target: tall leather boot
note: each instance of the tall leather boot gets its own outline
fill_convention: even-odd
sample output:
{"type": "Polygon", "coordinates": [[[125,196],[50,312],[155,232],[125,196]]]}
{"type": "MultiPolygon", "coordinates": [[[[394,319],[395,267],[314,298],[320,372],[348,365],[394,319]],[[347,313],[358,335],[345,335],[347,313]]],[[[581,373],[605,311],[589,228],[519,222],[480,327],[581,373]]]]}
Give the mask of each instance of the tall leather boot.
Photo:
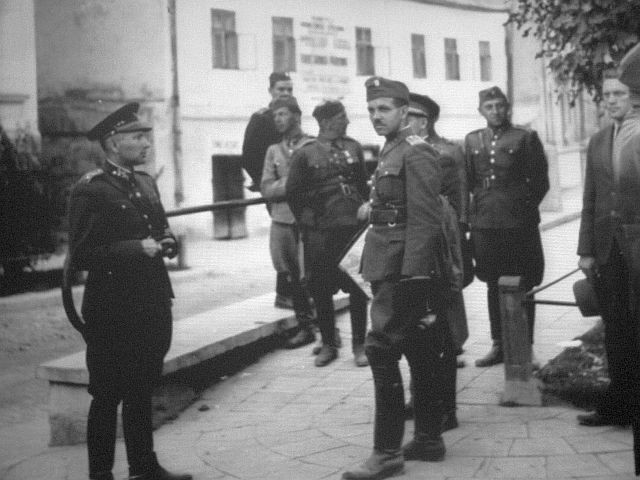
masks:
{"type": "Polygon", "coordinates": [[[502,337],[501,319],[499,299],[499,292],[497,280],[492,280],[487,283],[487,296],[491,335],[493,343],[491,350],[483,357],[475,361],[476,367],[489,367],[503,362],[502,337]]]}
{"type": "Polygon", "coordinates": [[[404,391],[398,366],[396,361],[394,365],[382,365],[372,366],[375,386],[375,403],[374,448],[368,459],[358,467],[344,473],[342,478],[346,480],[378,480],[399,475],[404,472],[404,458],[402,452],[401,445],[404,434],[404,391]]]}
{"type": "Polygon", "coordinates": [[[130,473],[129,480],[192,480],[192,475],[188,474],[176,474],[169,472],[158,463],[155,453],[153,453],[147,458],[143,460],[141,464],[146,464],[142,473],[140,471],[140,467],[130,468],[130,473]]]}
{"type": "MultiPolygon", "coordinates": [[[[428,342],[424,354],[425,358],[414,365],[410,364],[413,381],[414,425],[414,438],[403,447],[404,460],[439,461],[443,460],[446,450],[441,434],[442,430],[442,393],[444,389],[443,368],[443,361],[437,341],[428,342]]],[[[435,330],[430,337],[437,337],[435,330]]],[[[413,354],[410,359],[415,362],[413,354]]]]}

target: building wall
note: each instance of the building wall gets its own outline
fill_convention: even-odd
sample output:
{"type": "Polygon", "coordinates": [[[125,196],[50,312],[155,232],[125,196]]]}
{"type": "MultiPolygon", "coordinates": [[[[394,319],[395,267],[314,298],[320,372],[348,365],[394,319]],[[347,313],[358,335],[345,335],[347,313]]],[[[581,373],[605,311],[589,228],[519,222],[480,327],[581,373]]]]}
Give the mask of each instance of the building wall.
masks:
{"type": "Polygon", "coordinates": [[[296,44],[296,71],[291,73],[295,94],[303,110],[303,129],[312,134],[317,134],[317,124],[310,115],[312,108],[324,98],[342,98],[351,120],[348,133],[363,143],[381,144],[383,140],[375,135],[367,117],[364,82],[368,76],[357,76],[355,64],[355,27],[371,28],[375,57],[376,74],[404,81],[411,90],[428,94],[441,104],[442,112],[438,130],[447,137],[460,139],[470,130],[483,125],[477,111],[477,92],[494,84],[506,88],[507,76],[504,23],[507,13],[499,8],[491,10],[460,8],[403,0],[306,0],[270,0],[268,8],[256,8],[255,0],[177,0],[177,32],[185,178],[187,205],[206,203],[211,199],[211,154],[240,154],[245,126],[251,113],[268,104],[268,76],[273,70],[272,33],[272,16],[292,17],[296,44]],[[238,40],[239,69],[213,69],[212,58],[211,9],[222,9],[235,12],[235,24],[238,40]],[[411,33],[425,35],[426,47],[427,79],[414,79],[411,52],[411,33]],[[457,38],[461,81],[445,80],[444,37],[457,38]],[[347,59],[346,67],[310,66],[301,63],[301,54],[340,55],[347,59]],[[493,78],[488,82],[480,81],[479,40],[490,41],[493,78]],[[325,46],[310,47],[311,43],[322,45],[322,39],[329,40],[325,46]],[[341,48],[334,48],[334,39],[338,39],[341,48]]]}
{"type": "Polygon", "coordinates": [[[141,105],[141,116],[153,124],[154,156],[148,167],[149,172],[157,175],[161,194],[170,209],[173,204],[174,186],[171,113],[171,86],[169,21],[166,0],[109,0],[35,0],[35,19],[37,34],[37,72],[40,120],[43,137],[43,155],[46,161],[63,161],[67,169],[78,174],[94,167],[101,151],[95,144],[91,145],[83,136],[89,129],[108,114],[128,102],[137,100],[141,105]]]}
{"type": "Polygon", "coordinates": [[[32,0],[1,0],[0,5],[0,123],[13,140],[19,128],[26,129],[38,138],[37,105],[36,63],[34,18],[34,6],[32,0]]]}

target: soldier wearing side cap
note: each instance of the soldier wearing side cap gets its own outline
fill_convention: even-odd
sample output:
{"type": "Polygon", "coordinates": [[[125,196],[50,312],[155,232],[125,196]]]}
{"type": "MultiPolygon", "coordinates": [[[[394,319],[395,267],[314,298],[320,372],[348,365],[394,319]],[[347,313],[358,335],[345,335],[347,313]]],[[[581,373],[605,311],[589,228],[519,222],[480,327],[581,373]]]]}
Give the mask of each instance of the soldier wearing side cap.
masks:
{"type": "MultiPolygon", "coordinates": [[[[502,336],[498,284],[499,277],[506,275],[522,276],[527,290],[542,282],[544,267],[544,260],[539,229],[540,216],[538,207],[549,188],[547,160],[541,143],[535,131],[513,125],[510,120],[510,106],[505,94],[497,86],[479,92],[479,112],[487,120],[487,127],[470,132],[465,139],[465,151],[468,188],[471,198],[468,215],[474,248],[475,272],[478,279],[487,283],[487,291],[492,347],[486,356],[475,361],[477,367],[485,367],[503,362],[502,336]]],[[[535,305],[529,302],[526,306],[529,325],[530,340],[533,345],[535,305]]]]}
{"type": "Polygon", "coordinates": [[[190,480],[192,475],[168,473],[158,462],[153,446],[151,397],[153,388],[160,378],[164,357],[170,346],[172,327],[171,307],[173,292],[163,257],[173,258],[177,253],[177,242],[169,227],[155,182],[151,176],[134,168],[147,162],[151,145],[148,137],[151,127],[138,119],[138,103],[130,103],[111,114],[87,133],[89,140],[99,141],[107,157],[103,168],[85,174],[73,188],[69,201],[69,252],[65,265],[65,280],[78,270],[88,271],[82,307],[82,319],[69,317],[75,327],[79,329],[87,344],[88,390],[92,397],[87,424],[87,444],[89,460],[89,478],[96,480],[111,480],[114,463],[118,404],[122,402],[122,419],[130,479],[147,480],[190,480]]]}
{"type": "MultiPolygon", "coordinates": [[[[463,272],[465,267],[462,255],[462,235],[467,229],[463,215],[466,209],[462,207],[466,199],[466,177],[463,152],[460,146],[443,138],[436,133],[435,127],[440,111],[439,105],[429,97],[411,92],[407,121],[413,132],[438,151],[442,175],[441,193],[451,207],[444,210],[448,213],[452,236],[447,242],[455,253],[456,267],[462,273],[447,302],[446,314],[449,333],[446,338],[443,360],[445,383],[442,390],[443,432],[458,427],[456,412],[456,388],[457,368],[464,366],[464,362],[456,360],[456,353],[461,351],[462,346],[468,337],[467,320],[462,289],[465,285],[464,280],[469,272],[463,272]]],[[[407,417],[413,416],[413,399],[407,405],[407,417]]]]}
{"type": "Polygon", "coordinates": [[[269,242],[270,253],[274,267],[279,274],[285,274],[290,285],[294,309],[298,325],[298,331],[286,341],[285,346],[289,348],[295,348],[311,343],[315,340],[312,323],[313,315],[307,291],[300,280],[301,272],[299,258],[299,229],[294,216],[285,198],[285,188],[291,166],[292,155],[298,149],[315,140],[300,129],[301,110],[295,97],[287,97],[274,100],[271,105],[277,131],[284,136],[280,142],[269,147],[266,154],[261,183],[261,193],[270,203],[269,213],[272,219],[269,242]]]}
{"type": "MultiPolygon", "coordinates": [[[[242,166],[249,175],[253,183],[248,188],[252,191],[260,191],[261,179],[263,171],[266,153],[269,146],[280,142],[282,138],[276,127],[271,104],[267,107],[263,108],[252,114],[245,130],[242,149],[242,166]]],[[[268,91],[272,102],[278,99],[285,99],[291,97],[293,93],[293,83],[289,75],[283,72],[272,72],[269,77],[269,86],[268,91]]],[[[293,308],[292,288],[287,279],[287,274],[279,273],[276,278],[276,297],[273,305],[279,308],[293,308]]]]}
{"type": "Polygon", "coordinates": [[[365,350],[373,373],[375,393],[375,417],[372,453],[362,465],[343,474],[344,479],[383,479],[403,472],[405,460],[439,461],[443,459],[446,451],[441,434],[441,404],[439,393],[442,383],[441,359],[447,326],[443,313],[444,299],[449,283],[442,261],[446,247],[443,231],[443,205],[440,195],[442,174],[437,151],[412,132],[406,121],[409,105],[409,91],[404,83],[373,76],[366,81],[367,102],[370,119],[377,134],[386,138],[373,179],[370,203],[361,209],[360,214],[369,218],[370,226],[366,234],[362,258],[362,276],[369,282],[374,296],[370,310],[371,328],[365,343],[365,350]],[[402,354],[406,357],[410,367],[414,393],[414,439],[403,447],[404,425],[404,389],[399,363],[402,354]]]}
{"type": "Polygon", "coordinates": [[[367,318],[367,295],[348,273],[338,266],[346,249],[361,232],[364,223],[357,218],[358,209],[368,197],[367,178],[362,148],[358,142],[345,135],[349,121],[343,104],[338,101],[327,101],[314,108],[313,115],[320,127],[317,139],[304,145],[294,153],[286,187],[288,202],[302,231],[305,275],[308,287],[315,304],[322,343],[315,360],[315,365],[319,367],[326,366],[337,358],[341,342],[335,324],[335,314],[332,296],[338,289],[348,293],[352,332],[352,348],[356,365],[361,367],[369,365],[364,352],[367,318]]]}

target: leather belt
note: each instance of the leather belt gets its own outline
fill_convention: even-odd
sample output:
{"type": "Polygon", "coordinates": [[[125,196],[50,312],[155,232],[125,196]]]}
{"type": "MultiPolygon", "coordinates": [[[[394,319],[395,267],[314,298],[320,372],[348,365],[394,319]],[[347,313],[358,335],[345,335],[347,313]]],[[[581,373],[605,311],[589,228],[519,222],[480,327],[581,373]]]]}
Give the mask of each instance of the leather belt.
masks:
{"type": "Polygon", "coordinates": [[[511,181],[506,179],[486,177],[483,177],[479,183],[478,187],[481,189],[487,189],[499,187],[507,187],[512,185],[516,185],[518,182],[511,181]]]}
{"type": "Polygon", "coordinates": [[[392,226],[399,224],[406,223],[407,220],[406,207],[398,207],[396,208],[374,208],[370,211],[369,218],[369,222],[374,225],[385,225],[392,226]]]}

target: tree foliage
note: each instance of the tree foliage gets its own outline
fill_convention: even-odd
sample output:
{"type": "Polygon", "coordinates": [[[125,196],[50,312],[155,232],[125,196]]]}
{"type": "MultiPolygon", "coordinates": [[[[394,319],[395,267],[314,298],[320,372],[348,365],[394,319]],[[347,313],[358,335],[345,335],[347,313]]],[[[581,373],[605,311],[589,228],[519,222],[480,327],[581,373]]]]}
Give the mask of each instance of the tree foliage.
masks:
{"type": "Polygon", "coordinates": [[[537,54],[537,58],[545,58],[549,68],[559,83],[568,86],[572,101],[581,90],[587,90],[597,102],[601,98],[601,76],[605,69],[615,67],[624,54],[640,40],[640,0],[513,0],[513,8],[507,23],[515,24],[525,37],[532,35],[540,41],[540,49],[537,54]]]}

